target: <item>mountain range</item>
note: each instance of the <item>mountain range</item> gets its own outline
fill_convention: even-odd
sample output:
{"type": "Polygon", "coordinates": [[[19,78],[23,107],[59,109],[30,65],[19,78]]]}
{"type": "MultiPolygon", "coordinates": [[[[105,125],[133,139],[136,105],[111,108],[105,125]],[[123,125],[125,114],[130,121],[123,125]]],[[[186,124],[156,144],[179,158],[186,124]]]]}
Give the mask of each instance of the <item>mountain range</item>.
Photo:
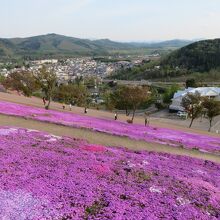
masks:
{"type": "Polygon", "coordinates": [[[189,44],[193,41],[181,40],[175,40],[153,43],[138,43],[134,42],[128,43],[115,42],[108,39],[94,40],[83,39],[54,34],[47,34],[38,36],[23,38],[0,38],[0,60],[3,61],[7,60],[28,59],[60,58],[68,57],[83,56],[101,56],[110,55],[114,53],[120,54],[121,51],[129,53],[133,51],[152,49],[167,49],[171,50],[180,48],[189,44]]]}

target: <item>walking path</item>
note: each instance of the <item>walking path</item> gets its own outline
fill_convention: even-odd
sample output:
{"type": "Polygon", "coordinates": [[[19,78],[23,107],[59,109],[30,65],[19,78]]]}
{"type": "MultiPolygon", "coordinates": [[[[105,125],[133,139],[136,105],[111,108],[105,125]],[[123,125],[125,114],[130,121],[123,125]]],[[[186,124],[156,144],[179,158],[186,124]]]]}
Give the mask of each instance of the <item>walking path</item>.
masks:
{"type": "Polygon", "coordinates": [[[60,136],[67,136],[86,140],[92,144],[98,144],[108,146],[122,146],[134,150],[143,150],[168,153],[178,155],[183,155],[192,157],[211,161],[220,163],[220,156],[215,155],[207,153],[200,152],[196,150],[192,150],[180,148],[176,148],[164,145],[157,144],[153,143],[147,143],[143,141],[138,141],[134,140],[124,137],[115,136],[98,132],[96,132],[86,129],[82,129],[72,128],[64,126],[47,123],[36,121],[29,119],[20,118],[11,116],[0,115],[0,126],[10,126],[21,127],[30,129],[34,129],[51,133],[52,134],[60,136]]]}
{"type": "MultiPolygon", "coordinates": [[[[169,119],[165,119],[150,117],[150,124],[154,126],[164,128],[169,128],[184,131],[201,134],[205,134],[211,136],[215,136],[219,137],[219,134],[211,133],[208,132],[200,129],[195,129],[193,128],[189,129],[186,124],[181,122],[169,119]]],[[[6,101],[33,106],[39,107],[43,108],[43,102],[41,99],[34,97],[30,98],[22,96],[16,95],[17,94],[1,93],[0,91],[0,100],[6,101]]],[[[98,110],[88,109],[88,111],[87,115],[89,116],[114,120],[114,113],[98,110]]],[[[51,109],[61,111],[65,111],[70,112],[68,106],[66,106],[66,110],[63,110],[62,104],[54,102],[52,102],[51,105],[51,109]]],[[[77,114],[84,115],[84,108],[73,106],[72,108],[72,112],[77,114]]],[[[139,116],[135,116],[134,123],[144,125],[144,118],[139,116]]],[[[119,115],[118,118],[119,121],[126,122],[130,117],[124,116],[126,115],[119,115]]]]}

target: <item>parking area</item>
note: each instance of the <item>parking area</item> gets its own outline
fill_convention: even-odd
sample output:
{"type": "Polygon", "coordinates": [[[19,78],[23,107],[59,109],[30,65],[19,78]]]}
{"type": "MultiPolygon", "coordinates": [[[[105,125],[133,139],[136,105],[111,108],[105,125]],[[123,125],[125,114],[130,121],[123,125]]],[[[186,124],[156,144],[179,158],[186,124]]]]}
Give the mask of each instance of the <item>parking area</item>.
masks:
{"type": "MultiPolygon", "coordinates": [[[[176,114],[178,113],[169,113],[169,111],[167,108],[166,110],[162,110],[158,112],[154,113],[150,115],[154,120],[159,121],[165,123],[169,123],[174,125],[178,125],[186,127],[189,126],[190,122],[190,119],[185,119],[184,117],[180,117],[176,114]]],[[[192,128],[207,131],[209,127],[209,122],[207,118],[197,118],[193,123],[192,128]]],[[[214,119],[212,129],[211,131],[216,133],[217,132],[219,131],[220,134],[220,116],[219,116],[214,119]]]]}

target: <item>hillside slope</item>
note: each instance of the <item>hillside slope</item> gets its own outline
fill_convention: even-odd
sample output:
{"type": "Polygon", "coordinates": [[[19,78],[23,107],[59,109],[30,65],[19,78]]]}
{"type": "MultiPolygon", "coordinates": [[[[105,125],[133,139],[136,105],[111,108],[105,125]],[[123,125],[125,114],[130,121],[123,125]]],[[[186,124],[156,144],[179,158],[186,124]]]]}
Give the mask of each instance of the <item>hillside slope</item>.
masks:
{"type": "Polygon", "coordinates": [[[185,76],[198,78],[202,81],[212,80],[214,81],[220,79],[220,75],[219,71],[220,67],[220,39],[213,40],[205,40],[197,42],[191,44],[174,51],[165,56],[159,61],[155,62],[145,63],[137,67],[127,70],[122,70],[109,77],[112,79],[127,80],[152,80],[158,79],[163,81],[164,80],[168,81],[173,79],[178,80],[185,80],[185,76]],[[154,68],[160,65],[160,68],[154,68]]]}
{"type": "Polygon", "coordinates": [[[27,38],[2,39],[0,41],[0,59],[25,57],[26,58],[34,58],[41,57],[39,58],[52,57],[57,57],[55,58],[69,56],[85,55],[106,54],[107,50],[97,43],[93,43],[93,42],[89,40],[85,40],[53,34],[48,34],[50,35],[45,35],[27,38]]]}
{"type": "Polygon", "coordinates": [[[173,52],[169,55],[162,61],[162,65],[168,65],[175,68],[176,67],[184,68],[189,70],[202,72],[209,71],[212,69],[215,69],[220,67],[220,39],[216,39],[214,40],[210,40],[200,41],[189,45],[178,50],[173,52]]]}

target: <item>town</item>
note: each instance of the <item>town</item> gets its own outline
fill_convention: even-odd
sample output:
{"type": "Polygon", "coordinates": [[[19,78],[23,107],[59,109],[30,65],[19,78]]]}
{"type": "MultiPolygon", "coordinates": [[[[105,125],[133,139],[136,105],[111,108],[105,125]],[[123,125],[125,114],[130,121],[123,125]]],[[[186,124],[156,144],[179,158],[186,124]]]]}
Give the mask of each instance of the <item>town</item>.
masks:
{"type": "Polygon", "coordinates": [[[46,66],[52,69],[56,74],[60,83],[68,83],[69,81],[73,81],[77,78],[92,77],[96,77],[100,79],[103,79],[108,76],[118,71],[124,69],[122,70],[130,69],[135,66],[139,65],[143,62],[149,61],[151,57],[145,56],[147,57],[141,57],[129,60],[128,57],[120,57],[116,59],[111,57],[103,58],[82,57],[78,58],[65,59],[61,60],[55,59],[37,60],[31,61],[27,61],[22,65],[16,67],[10,67],[12,63],[4,63],[0,64],[0,75],[5,77],[11,73],[19,71],[23,71],[27,70],[34,71],[39,70],[42,66],[46,66]]]}

